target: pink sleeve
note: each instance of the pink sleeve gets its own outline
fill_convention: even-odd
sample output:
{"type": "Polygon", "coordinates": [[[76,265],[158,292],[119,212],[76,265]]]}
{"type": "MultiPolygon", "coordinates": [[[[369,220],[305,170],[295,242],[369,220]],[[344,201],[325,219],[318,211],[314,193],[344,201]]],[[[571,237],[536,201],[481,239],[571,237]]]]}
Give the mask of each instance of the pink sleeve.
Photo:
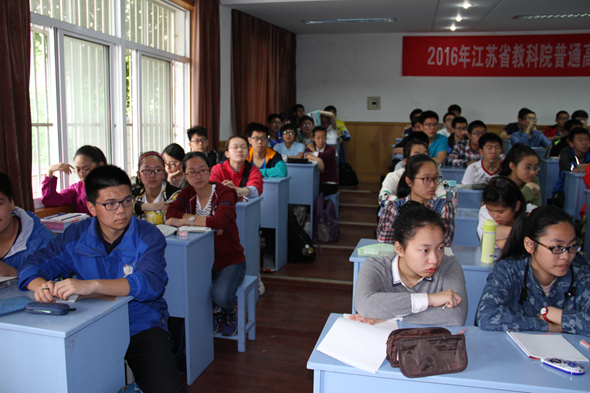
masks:
{"type": "Polygon", "coordinates": [[[258,191],[258,195],[262,195],[263,189],[263,185],[262,176],[260,170],[255,166],[253,164],[248,178],[247,185],[248,186],[252,186],[256,187],[258,191]]]}
{"type": "Polygon", "coordinates": [[[76,204],[77,198],[78,193],[75,187],[76,183],[68,188],[63,190],[59,194],[56,190],[57,186],[57,178],[53,176],[49,177],[45,176],[42,185],[42,202],[44,206],[49,207],[55,207],[68,205],[72,204],[76,204]]]}

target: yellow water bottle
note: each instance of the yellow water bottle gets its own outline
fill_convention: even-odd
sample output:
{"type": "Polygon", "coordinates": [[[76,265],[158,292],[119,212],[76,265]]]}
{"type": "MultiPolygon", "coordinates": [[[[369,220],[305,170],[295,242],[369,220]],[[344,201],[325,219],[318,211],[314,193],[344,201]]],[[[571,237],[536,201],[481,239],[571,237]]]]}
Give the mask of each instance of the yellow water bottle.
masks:
{"type": "Polygon", "coordinates": [[[481,245],[481,263],[495,263],[495,245],[497,224],[494,220],[486,219],[483,225],[483,233],[481,245]]]}

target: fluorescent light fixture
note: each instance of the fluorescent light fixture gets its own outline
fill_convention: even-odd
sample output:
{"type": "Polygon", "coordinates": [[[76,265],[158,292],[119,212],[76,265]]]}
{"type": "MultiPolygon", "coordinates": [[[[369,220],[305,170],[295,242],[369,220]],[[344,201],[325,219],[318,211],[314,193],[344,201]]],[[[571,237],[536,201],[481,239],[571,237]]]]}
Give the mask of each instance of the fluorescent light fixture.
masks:
{"type": "Polygon", "coordinates": [[[463,19],[459,14],[455,19],[457,22],[461,22],[463,19]]]}
{"type": "Polygon", "coordinates": [[[470,8],[473,4],[469,3],[465,2],[467,3],[463,3],[462,6],[465,10],[466,9],[470,8]]]}
{"type": "Polygon", "coordinates": [[[455,31],[456,30],[456,26],[453,24],[450,28],[451,31],[455,31]]]}
{"type": "Polygon", "coordinates": [[[396,22],[396,18],[357,18],[355,19],[342,19],[320,20],[302,20],[303,23],[308,24],[319,24],[342,23],[354,23],[359,22],[363,23],[372,22],[378,22],[383,23],[392,22],[396,22]]]}
{"type": "Polygon", "coordinates": [[[550,19],[573,18],[578,18],[589,17],[590,13],[574,13],[572,14],[552,14],[530,15],[518,15],[513,18],[514,19],[550,19]]]}

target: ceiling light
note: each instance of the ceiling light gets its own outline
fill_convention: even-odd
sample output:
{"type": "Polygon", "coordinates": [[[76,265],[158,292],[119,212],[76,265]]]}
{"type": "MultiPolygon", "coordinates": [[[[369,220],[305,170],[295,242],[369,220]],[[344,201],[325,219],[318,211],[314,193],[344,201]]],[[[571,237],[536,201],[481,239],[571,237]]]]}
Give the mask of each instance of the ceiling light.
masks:
{"type": "Polygon", "coordinates": [[[576,13],[574,14],[552,14],[530,15],[518,15],[513,17],[513,19],[545,19],[568,18],[578,18],[589,17],[590,13],[576,13]]]}
{"type": "Polygon", "coordinates": [[[396,22],[396,18],[357,18],[355,19],[342,19],[320,20],[302,20],[303,23],[308,24],[322,24],[339,23],[370,22],[396,22]]]}
{"type": "Polygon", "coordinates": [[[470,8],[473,4],[469,3],[463,3],[462,6],[465,10],[466,9],[470,8]]]}
{"type": "Polygon", "coordinates": [[[461,22],[463,19],[460,15],[455,18],[455,19],[457,22],[461,22]]]}
{"type": "Polygon", "coordinates": [[[451,31],[455,31],[456,30],[456,26],[453,24],[450,28],[451,31]]]}

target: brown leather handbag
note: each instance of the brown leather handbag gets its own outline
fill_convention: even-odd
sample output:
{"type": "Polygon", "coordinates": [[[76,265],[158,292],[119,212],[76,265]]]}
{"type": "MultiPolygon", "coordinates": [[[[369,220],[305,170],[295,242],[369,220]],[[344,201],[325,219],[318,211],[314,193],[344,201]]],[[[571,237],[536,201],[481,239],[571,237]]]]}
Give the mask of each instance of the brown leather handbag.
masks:
{"type": "Polygon", "coordinates": [[[398,329],[391,332],[387,341],[387,357],[392,367],[399,367],[403,375],[409,378],[413,378],[444,374],[461,372],[467,367],[468,361],[464,334],[452,335],[447,329],[439,327],[430,327],[428,328],[418,328],[398,329]]]}

